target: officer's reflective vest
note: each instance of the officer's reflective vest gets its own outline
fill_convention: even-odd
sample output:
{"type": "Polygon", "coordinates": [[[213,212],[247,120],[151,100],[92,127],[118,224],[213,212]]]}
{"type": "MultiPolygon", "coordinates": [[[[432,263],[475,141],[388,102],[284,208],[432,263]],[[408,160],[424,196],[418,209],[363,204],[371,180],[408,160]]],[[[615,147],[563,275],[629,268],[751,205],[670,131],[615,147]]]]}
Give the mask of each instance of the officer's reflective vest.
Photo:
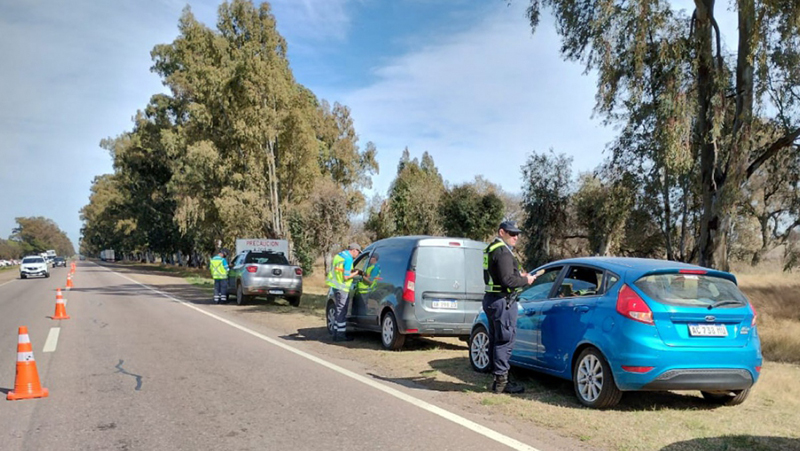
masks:
{"type": "Polygon", "coordinates": [[[227,271],[224,265],[224,258],[217,256],[212,258],[209,265],[213,279],[217,280],[227,278],[227,271]]]}
{"type": "Polygon", "coordinates": [[[345,260],[349,257],[351,258],[347,249],[334,256],[332,263],[332,267],[326,278],[326,284],[331,287],[348,293],[352,284],[352,279],[345,280],[345,277],[350,275],[345,273],[345,260]],[[347,258],[343,255],[347,253],[347,258]]]}
{"type": "MultiPolygon", "coordinates": [[[[510,289],[504,289],[500,284],[496,284],[493,280],[489,268],[489,262],[490,254],[501,246],[505,246],[505,242],[498,238],[493,242],[484,250],[483,257],[483,265],[485,288],[485,293],[492,293],[507,294],[513,291],[520,291],[522,288],[510,289]]],[[[518,263],[518,270],[522,273],[522,267],[518,263]]]]}

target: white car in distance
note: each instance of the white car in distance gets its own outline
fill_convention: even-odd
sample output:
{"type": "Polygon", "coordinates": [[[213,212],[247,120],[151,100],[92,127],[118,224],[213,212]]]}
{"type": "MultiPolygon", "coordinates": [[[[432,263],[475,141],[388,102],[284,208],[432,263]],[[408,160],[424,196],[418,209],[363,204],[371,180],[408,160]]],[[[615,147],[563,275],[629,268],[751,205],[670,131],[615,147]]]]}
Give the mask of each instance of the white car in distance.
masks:
{"type": "Polygon", "coordinates": [[[33,255],[24,257],[20,266],[20,278],[25,279],[30,276],[42,276],[46,277],[50,277],[48,264],[44,258],[40,256],[33,255]]]}

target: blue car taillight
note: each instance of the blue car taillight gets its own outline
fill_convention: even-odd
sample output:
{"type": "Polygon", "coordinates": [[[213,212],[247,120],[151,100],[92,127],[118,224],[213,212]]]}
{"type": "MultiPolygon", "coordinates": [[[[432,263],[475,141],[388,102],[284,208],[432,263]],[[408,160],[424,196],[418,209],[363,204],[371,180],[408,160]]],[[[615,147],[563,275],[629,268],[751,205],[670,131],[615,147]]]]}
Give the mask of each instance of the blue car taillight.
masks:
{"type": "Polygon", "coordinates": [[[650,325],[654,324],[652,311],[645,301],[632,289],[627,285],[623,285],[619,292],[616,307],[617,312],[626,317],[650,325]]]}

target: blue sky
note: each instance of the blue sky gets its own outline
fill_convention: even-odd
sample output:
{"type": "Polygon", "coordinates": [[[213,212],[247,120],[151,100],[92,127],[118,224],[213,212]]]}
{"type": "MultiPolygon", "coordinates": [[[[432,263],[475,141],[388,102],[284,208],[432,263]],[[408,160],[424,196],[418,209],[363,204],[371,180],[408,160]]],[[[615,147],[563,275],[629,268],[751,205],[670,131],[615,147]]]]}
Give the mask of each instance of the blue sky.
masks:
{"type": "MultiPolygon", "coordinates": [[[[531,151],[555,150],[574,157],[574,170],[591,170],[602,161],[605,144],[615,135],[592,116],[596,79],[579,65],[562,61],[552,21],[546,16],[533,36],[523,13],[528,1],[482,0],[278,0],[271,2],[280,33],[286,38],[294,77],[322,99],[350,106],[362,147],[369,141],[376,143],[381,172],[373,178],[373,192],[384,194],[392,180],[401,151],[407,146],[415,158],[429,151],[446,181],[462,184],[480,174],[511,192],[521,190],[520,168],[531,151]]],[[[123,0],[102,3],[95,0],[0,0],[0,162],[0,237],[7,238],[18,216],[44,216],[53,219],[77,245],[80,227],[79,211],[87,202],[93,177],[112,171],[110,155],[98,146],[101,139],[131,130],[131,118],[155,93],[164,91],[158,77],[150,72],[152,47],[175,39],[180,11],[188,3],[199,20],[214,27],[219,1],[123,0]]],[[[735,42],[737,36],[728,34],[726,41],[735,42]]]]}

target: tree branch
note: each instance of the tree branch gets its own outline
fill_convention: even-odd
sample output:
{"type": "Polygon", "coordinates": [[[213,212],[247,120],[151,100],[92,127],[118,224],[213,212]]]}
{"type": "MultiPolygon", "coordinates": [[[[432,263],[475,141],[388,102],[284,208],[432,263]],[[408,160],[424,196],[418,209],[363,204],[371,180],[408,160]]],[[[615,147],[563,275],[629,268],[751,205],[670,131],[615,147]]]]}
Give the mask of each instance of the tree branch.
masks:
{"type": "Polygon", "coordinates": [[[746,179],[750,178],[754,172],[758,170],[762,165],[780,150],[793,144],[800,136],[800,127],[792,132],[780,138],[765,148],[755,160],[748,167],[746,175],[746,179]]]}

